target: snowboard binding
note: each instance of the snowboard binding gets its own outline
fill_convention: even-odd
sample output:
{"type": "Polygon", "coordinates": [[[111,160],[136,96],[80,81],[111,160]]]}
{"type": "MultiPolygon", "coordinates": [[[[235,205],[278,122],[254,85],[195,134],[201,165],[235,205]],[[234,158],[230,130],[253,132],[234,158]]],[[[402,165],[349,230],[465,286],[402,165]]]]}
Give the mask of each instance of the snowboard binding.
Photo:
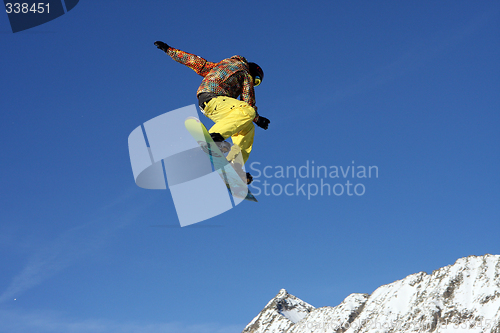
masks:
{"type": "MultiPolygon", "coordinates": [[[[224,137],[221,134],[217,133],[210,133],[210,135],[212,139],[219,149],[223,154],[227,154],[231,149],[231,145],[230,143],[225,141],[224,137]]],[[[199,143],[204,152],[210,155],[215,153],[210,149],[210,145],[205,142],[201,141],[197,142],[199,143]]]]}
{"type": "MultiPolygon", "coordinates": [[[[214,150],[210,149],[210,144],[207,143],[203,141],[198,141],[198,143],[202,149],[206,154],[215,156],[220,157],[214,150]]],[[[219,149],[223,154],[227,154],[231,149],[231,144],[228,142],[224,141],[222,142],[215,142],[215,143],[219,149]]]]}

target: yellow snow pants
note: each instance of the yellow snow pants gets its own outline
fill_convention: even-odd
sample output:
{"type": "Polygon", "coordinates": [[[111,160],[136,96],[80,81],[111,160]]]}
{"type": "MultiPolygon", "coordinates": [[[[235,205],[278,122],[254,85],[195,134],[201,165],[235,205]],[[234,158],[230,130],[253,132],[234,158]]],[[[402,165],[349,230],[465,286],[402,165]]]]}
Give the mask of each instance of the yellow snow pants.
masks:
{"type": "Polygon", "coordinates": [[[206,116],[216,123],[209,129],[209,133],[219,133],[226,139],[231,137],[233,142],[233,148],[226,158],[230,161],[233,160],[240,151],[245,164],[251,152],[254,139],[255,128],[253,122],[256,115],[255,109],[247,103],[236,99],[224,96],[220,96],[211,99],[205,107],[204,112],[206,116]]]}

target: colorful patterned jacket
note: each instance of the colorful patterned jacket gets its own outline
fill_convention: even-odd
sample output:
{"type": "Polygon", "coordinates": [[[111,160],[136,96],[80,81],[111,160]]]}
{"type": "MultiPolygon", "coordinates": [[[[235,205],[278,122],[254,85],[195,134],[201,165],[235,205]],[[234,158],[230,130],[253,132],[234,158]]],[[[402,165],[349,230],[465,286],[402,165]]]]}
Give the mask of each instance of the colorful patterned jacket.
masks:
{"type": "Polygon", "coordinates": [[[234,98],[241,97],[241,100],[246,102],[257,111],[255,104],[255,96],[253,79],[249,72],[247,60],[243,57],[237,55],[219,62],[218,63],[210,62],[203,58],[174,48],[169,48],[166,53],[176,61],[192,69],[204,78],[200,86],[197,91],[197,96],[204,92],[213,93],[219,96],[226,96],[234,98]]]}

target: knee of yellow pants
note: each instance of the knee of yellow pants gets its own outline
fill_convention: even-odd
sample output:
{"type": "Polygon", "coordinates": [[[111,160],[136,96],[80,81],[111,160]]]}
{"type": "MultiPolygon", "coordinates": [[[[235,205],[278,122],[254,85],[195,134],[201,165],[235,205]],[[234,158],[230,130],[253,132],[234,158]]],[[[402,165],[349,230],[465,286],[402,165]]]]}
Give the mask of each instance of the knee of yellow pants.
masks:
{"type": "Polygon", "coordinates": [[[209,111],[205,114],[216,123],[209,130],[210,133],[219,133],[226,139],[242,131],[251,124],[256,115],[255,109],[245,102],[233,98],[225,97],[217,97],[209,103],[209,111]]]}
{"type": "Polygon", "coordinates": [[[241,151],[244,163],[247,161],[252,150],[253,143],[254,139],[255,129],[253,123],[249,123],[243,130],[232,136],[232,140],[234,145],[238,145],[241,151]]]}

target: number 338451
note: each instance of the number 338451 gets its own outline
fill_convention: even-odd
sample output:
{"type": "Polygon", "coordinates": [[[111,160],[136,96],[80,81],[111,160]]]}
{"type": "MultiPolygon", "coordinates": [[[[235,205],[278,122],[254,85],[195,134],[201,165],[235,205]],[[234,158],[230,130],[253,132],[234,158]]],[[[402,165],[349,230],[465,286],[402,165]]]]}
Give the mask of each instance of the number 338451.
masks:
{"type": "Polygon", "coordinates": [[[26,3],[6,3],[6,10],[7,14],[11,14],[12,13],[17,14],[22,13],[26,14],[27,13],[39,13],[37,14],[49,13],[50,10],[49,3],[33,3],[30,7],[30,4],[26,3]]]}

